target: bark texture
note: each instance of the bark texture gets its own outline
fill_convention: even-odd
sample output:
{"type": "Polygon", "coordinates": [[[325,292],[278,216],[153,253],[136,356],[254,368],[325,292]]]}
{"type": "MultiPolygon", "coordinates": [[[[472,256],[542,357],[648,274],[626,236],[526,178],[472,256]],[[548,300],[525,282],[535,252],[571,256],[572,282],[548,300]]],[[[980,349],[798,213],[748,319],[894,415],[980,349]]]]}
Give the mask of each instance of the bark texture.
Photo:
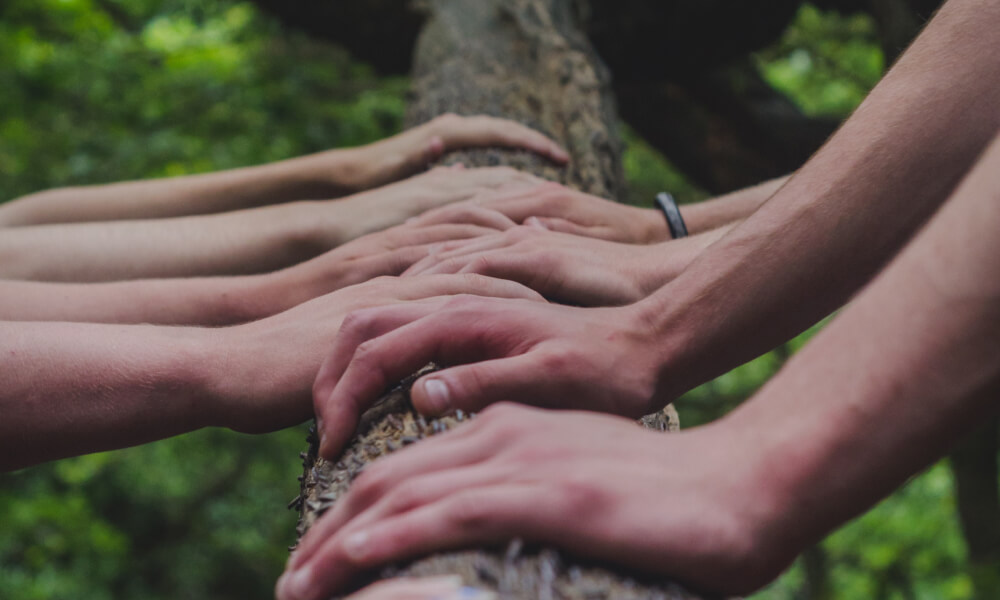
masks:
{"type": "MultiPolygon", "coordinates": [[[[573,162],[564,170],[525,152],[486,149],[445,156],[444,163],[459,161],[471,166],[511,165],[607,198],[623,198],[625,185],[621,164],[621,144],[616,129],[616,115],[610,91],[608,74],[579,28],[580,7],[575,0],[435,0],[423,4],[429,18],[417,45],[409,126],[443,113],[490,114],[518,120],[547,133],[569,150],[573,162]]],[[[459,574],[467,584],[496,592],[501,599],[558,599],[619,600],[695,598],[671,582],[645,580],[606,566],[581,563],[550,548],[527,547],[514,538],[504,547],[441,554],[385,569],[373,577],[459,574]]],[[[413,411],[407,394],[412,379],[386,395],[364,415],[355,437],[336,462],[318,459],[315,438],[305,454],[301,496],[292,504],[302,510],[298,531],[300,537],[348,488],[358,473],[372,460],[457,426],[475,415],[458,414],[440,419],[424,419],[413,411]]],[[[641,425],[666,432],[678,428],[676,412],[672,407],[643,419],[641,425]]]]}

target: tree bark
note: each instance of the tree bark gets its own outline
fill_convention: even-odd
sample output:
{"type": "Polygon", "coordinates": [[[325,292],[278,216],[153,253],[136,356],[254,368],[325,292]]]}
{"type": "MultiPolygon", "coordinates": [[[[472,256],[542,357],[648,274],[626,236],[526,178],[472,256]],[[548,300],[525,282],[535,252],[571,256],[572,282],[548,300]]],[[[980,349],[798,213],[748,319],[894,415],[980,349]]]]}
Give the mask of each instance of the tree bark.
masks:
{"type": "MultiPolygon", "coordinates": [[[[572,156],[571,166],[561,170],[529,153],[500,150],[480,150],[449,155],[444,162],[460,161],[471,166],[508,164],[605,197],[623,198],[625,185],[621,164],[621,145],[616,128],[616,114],[610,93],[608,73],[579,29],[579,5],[573,0],[435,0],[425,3],[429,18],[417,45],[412,98],[408,120],[410,126],[446,112],[469,114],[485,113],[515,119],[544,131],[564,145],[572,156]]],[[[612,567],[579,562],[551,548],[528,547],[512,539],[504,548],[445,553],[384,569],[375,578],[453,574],[461,576],[466,584],[493,591],[506,599],[678,599],[695,597],[672,583],[645,579],[612,567]]],[[[300,497],[293,503],[302,510],[298,531],[300,537],[349,487],[352,480],[369,462],[419,440],[458,426],[475,415],[457,414],[446,418],[425,420],[413,411],[407,395],[410,380],[385,396],[364,415],[355,437],[337,461],[329,462],[317,457],[315,435],[304,458],[305,469],[300,497]]],[[[677,414],[670,408],[640,421],[644,426],[664,431],[677,429],[677,414]]]]}

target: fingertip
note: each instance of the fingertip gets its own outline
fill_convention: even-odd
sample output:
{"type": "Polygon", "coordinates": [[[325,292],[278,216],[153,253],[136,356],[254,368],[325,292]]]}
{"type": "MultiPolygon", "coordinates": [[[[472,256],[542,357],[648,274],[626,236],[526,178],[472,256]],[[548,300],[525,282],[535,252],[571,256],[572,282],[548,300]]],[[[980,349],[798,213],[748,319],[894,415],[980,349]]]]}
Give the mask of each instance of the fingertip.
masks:
{"type": "Polygon", "coordinates": [[[446,149],[445,144],[441,136],[436,135],[431,137],[428,143],[428,155],[430,160],[435,160],[443,155],[446,149]]]}
{"type": "Polygon", "coordinates": [[[548,231],[551,230],[546,225],[540,218],[533,216],[526,218],[523,224],[526,226],[532,227],[536,229],[548,231]]]}
{"type": "Polygon", "coordinates": [[[570,159],[569,153],[558,144],[553,143],[550,148],[549,155],[557,162],[561,164],[567,164],[570,159]]]}
{"type": "Polygon", "coordinates": [[[440,416],[450,411],[452,403],[452,396],[450,386],[443,378],[428,376],[417,381],[411,390],[411,401],[418,412],[431,416],[440,416]]]}

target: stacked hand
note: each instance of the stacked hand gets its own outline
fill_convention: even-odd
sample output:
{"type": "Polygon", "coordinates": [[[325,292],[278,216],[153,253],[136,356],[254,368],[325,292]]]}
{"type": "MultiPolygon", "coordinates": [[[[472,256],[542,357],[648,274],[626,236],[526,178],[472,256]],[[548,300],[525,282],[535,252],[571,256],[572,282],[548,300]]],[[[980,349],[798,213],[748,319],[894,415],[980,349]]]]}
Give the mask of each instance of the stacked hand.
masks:
{"type": "Polygon", "coordinates": [[[436,305],[456,295],[469,294],[484,294],[531,303],[541,303],[538,294],[516,283],[474,275],[398,279],[394,277],[381,277],[331,293],[269,318],[238,326],[215,330],[205,330],[203,336],[208,339],[211,359],[218,362],[206,370],[214,375],[208,385],[213,399],[207,424],[228,427],[245,432],[271,431],[301,422],[311,416],[311,392],[317,373],[347,315],[360,309],[402,303],[403,311],[421,310],[427,302],[436,305]]]}
{"type": "MultiPolygon", "coordinates": [[[[580,192],[552,182],[539,182],[535,185],[503,188],[487,191],[469,202],[501,213],[519,224],[534,224],[550,230],[613,241],[637,244],[646,244],[666,240],[670,238],[663,216],[658,211],[630,206],[580,192]]],[[[419,217],[422,222],[458,222],[462,217],[454,212],[461,209],[457,205],[431,211],[419,217]]]]}
{"type": "Polygon", "coordinates": [[[455,273],[475,273],[519,282],[558,302],[588,306],[624,305],[640,300],[667,281],[656,275],[657,268],[668,262],[670,256],[656,245],[627,244],[550,231],[536,225],[510,227],[504,232],[445,242],[432,246],[428,255],[417,261],[404,272],[404,276],[455,273]]]}
{"type": "Polygon", "coordinates": [[[777,575],[793,556],[766,525],[775,522],[772,502],[761,493],[762,464],[753,456],[735,451],[740,431],[726,422],[670,436],[642,430],[633,422],[615,417],[576,412],[549,412],[511,404],[488,408],[473,422],[373,463],[354,483],[350,491],[305,536],[276,587],[279,600],[321,600],[350,582],[352,577],[368,569],[444,550],[502,543],[516,537],[532,542],[556,545],[583,557],[602,560],[680,580],[700,590],[729,594],[750,592],[777,575]]]}
{"type": "MultiPolygon", "coordinates": [[[[529,301],[461,296],[361,310],[350,314],[328,351],[314,389],[315,414],[320,421],[321,455],[333,458],[353,432],[360,414],[374,402],[383,390],[431,362],[448,367],[416,381],[411,391],[412,400],[419,411],[435,415],[460,409],[472,412],[492,403],[511,399],[541,406],[582,408],[639,418],[669,401],[668,392],[660,388],[662,359],[657,356],[656,332],[650,331],[642,315],[631,306],[616,308],[576,308],[529,301]]],[[[401,281],[422,281],[419,276],[401,281]]],[[[444,282],[456,275],[442,275],[444,282]]]]}

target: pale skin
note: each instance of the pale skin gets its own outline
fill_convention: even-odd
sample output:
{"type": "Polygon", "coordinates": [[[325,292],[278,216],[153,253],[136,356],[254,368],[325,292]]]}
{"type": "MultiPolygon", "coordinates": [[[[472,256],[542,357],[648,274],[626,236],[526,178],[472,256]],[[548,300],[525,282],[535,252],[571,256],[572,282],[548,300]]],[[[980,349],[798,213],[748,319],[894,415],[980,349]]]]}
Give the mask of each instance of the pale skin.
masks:
{"type": "Polygon", "coordinates": [[[1000,136],[936,215],[873,282],[756,395],[731,414],[707,426],[668,435],[640,430],[627,419],[580,412],[552,412],[509,404],[490,407],[468,425],[387,457],[365,470],[346,495],[302,540],[276,590],[279,600],[318,600],[348,583],[355,574],[381,564],[448,549],[501,542],[514,537],[559,546],[572,553],[679,580],[698,590],[725,595],[751,593],[776,577],[799,552],[868,507],[943,454],[957,440],[1000,410],[1000,215],[1000,136]]]}
{"type": "Polygon", "coordinates": [[[470,292],[539,301],[537,293],[512,282],[472,275],[459,278],[444,276],[405,279],[381,277],[331,293],[274,316],[252,323],[226,328],[173,327],[56,322],[0,322],[0,381],[4,381],[0,394],[0,471],[12,470],[63,457],[130,446],[210,426],[226,427],[245,432],[268,432],[299,423],[311,416],[311,390],[318,368],[345,315],[360,308],[396,302],[426,300],[470,292]]]}
{"type": "Polygon", "coordinates": [[[461,224],[406,224],[361,237],[311,260],[276,272],[244,276],[184,278],[180,279],[146,279],[101,283],[70,283],[0,280],[0,321],[66,321],[104,323],[217,326],[238,324],[271,316],[314,298],[379,276],[396,275],[426,255],[437,242],[481,236],[514,227],[514,223],[499,213],[468,205],[461,224]]]}
{"type": "Polygon", "coordinates": [[[406,270],[404,276],[456,273],[477,273],[519,282],[560,303],[584,306],[610,306],[631,304],[650,295],[682,272],[704,249],[723,236],[733,226],[729,225],[685,238],[650,244],[632,244],[617,242],[546,230],[535,218],[526,219],[527,224],[472,239],[446,242],[432,246],[427,255],[406,270]]]}
{"type": "MultiPolygon", "coordinates": [[[[586,237],[631,244],[653,244],[671,239],[663,214],[659,210],[634,207],[580,192],[552,182],[544,182],[533,186],[504,188],[488,191],[467,202],[500,212],[519,224],[524,224],[529,219],[537,226],[553,231],[586,237]]],[[[706,233],[742,220],[751,214],[787,182],[788,177],[783,177],[699,203],[681,206],[680,210],[691,235],[706,233]]],[[[431,210],[417,218],[423,223],[462,222],[461,206],[454,205],[431,210]]]]}
{"type": "Polygon", "coordinates": [[[625,305],[647,297],[679,274],[704,250],[760,206],[789,179],[784,177],[700,203],[680,207],[689,228],[690,238],[672,241],[663,215],[659,210],[631,207],[585,194],[548,182],[524,189],[510,189],[488,192],[467,202],[436,209],[413,220],[422,223],[464,222],[468,218],[458,213],[470,204],[498,212],[525,226],[475,240],[458,240],[433,246],[429,255],[407,270],[405,276],[435,273],[476,273],[518,281],[561,303],[588,306],[625,305]]]}
{"type": "Polygon", "coordinates": [[[0,234],[0,278],[60,282],[98,282],[134,279],[256,274],[277,270],[309,259],[356,238],[391,227],[432,208],[469,199],[489,189],[513,189],[535,185],[541,181],[525,173],[506,168],[463,169],[459,168],[439,168],[403,181],[341,199],[300,201],[218,214],[156,219],[11,227],[0,234]]]}
{"type": "Polygon", "coordinates": [[[166,218],[226,212],[292,201],[345,196],[382,186],[417,173],[446,152],[464,147],[495,146],[528,149],[561,164],[569,160],[566,152],[545,136],[518,123],[486,116],[463,117],[449,113],[385,140],[356,148],[338,149],[264,165],[201,175],[47,190],[0,205],[0,227],[11,227],[63,223],[166,218]]]}
{"type": "Polygon", "coordinates": [[[665,404],[685,391],[785,341],[841,305],[885,264],[929,217],[969,169],[1000,126],[999,54],[985,51],[1000,32],[1000,5],[972,0],[950,0],[840,131],[756,212],[699,255],[679,276],[643,301],[624,307],[591,309],[494,301],[462,300],[425,305],[420,311],[395,307],[363,311],[348,318],[316,383],[315,408],[324,423],[322,453],[332,457],[351,433],[358,416],[384,388],[430,361],[451,366],[415,382],[411,395],[418,409],[434,414],[458,408],[474,410],[507,398],[558,406],[571,397],[575,406],[635,417],[665,404]]]}

